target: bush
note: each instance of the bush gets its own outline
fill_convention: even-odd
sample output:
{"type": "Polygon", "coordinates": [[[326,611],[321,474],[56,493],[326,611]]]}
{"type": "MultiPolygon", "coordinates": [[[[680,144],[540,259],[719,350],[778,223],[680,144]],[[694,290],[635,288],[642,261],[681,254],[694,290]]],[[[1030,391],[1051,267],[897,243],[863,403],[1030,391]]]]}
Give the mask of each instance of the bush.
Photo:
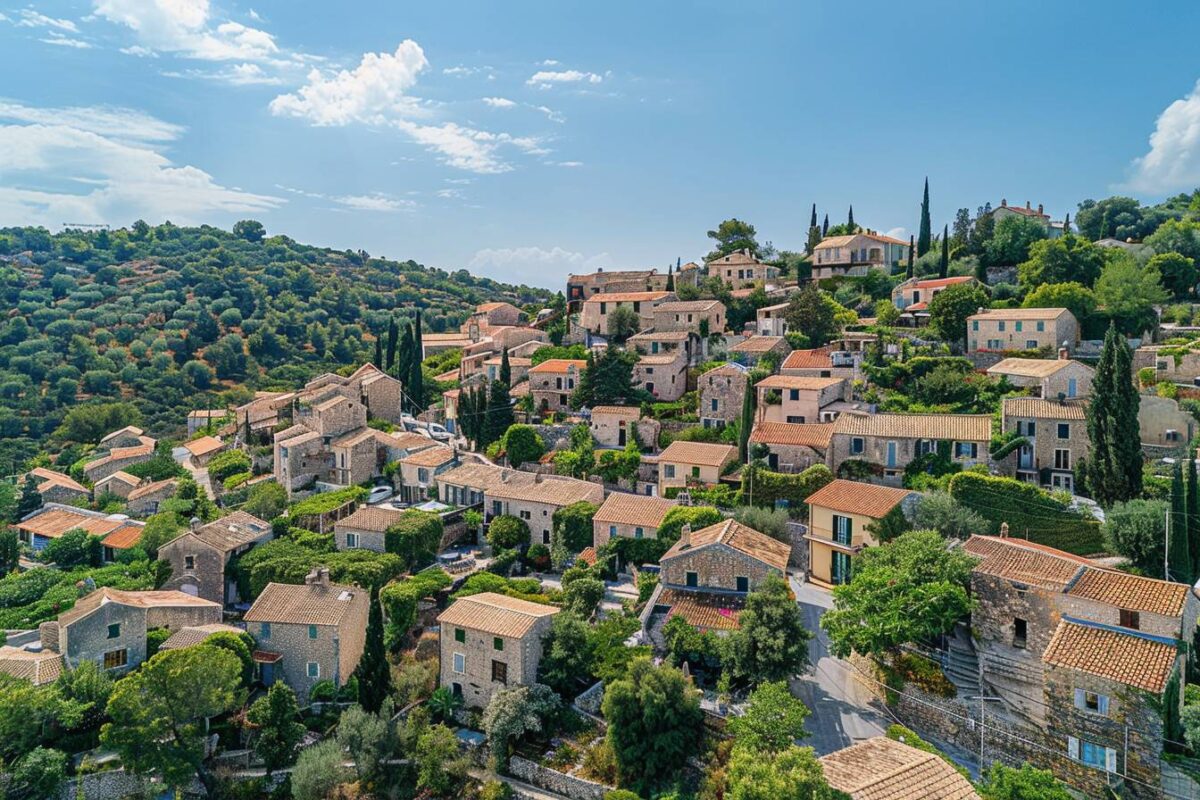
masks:
{"type": "Polygon", "coordinates": [[[533,426],[522,424],[514,424],[508,428],[500,444],[507,455],[510,464],[517,466],[524,463],[538,461],[545,453],[546,449],[543,441],[533,426]]]}
{"type": "MultiPolygon", "coordinates": [[[[671,509],[665,516],[657,532],[657,539],[665,543],[668,547],[678,541],[683,524],[690,524],[693,531],[701,529],[721,522],[724,518],[717,509],[706,506],[679,506],[671,509]]],[[[630,541],[647,541],[643,540],[629,540],[630,541]]]]}
{"type": "Polygon", "coordinates": [[[385,536],[385,551],[402,557],[406,567],[410,570],[428,564],[437,554],[444,531],[442,519],[438,514],[409,508],[402,515],[398,521],[386,529],[385,536]]]}
{"type": "Polygon", "coordinates": [[[804,513],[804,501],[812,494],[833,480],[833,474],[825,464],[816,464],[797,474],[787,474],[772,472],[752,465],[743,472],[742,495],[747,498],[753,497],[753,505],[773,507],[780,501],[784,501],[788,507],[804,513]]]}
{"type": "Polygon", "coordinates": [[[418,604],[421,599],[431,596],[451,585],[452,581],[449,575],[440,569],[430,569],[386,586],[380,591],[379,599],[386,614],[388,623],[387,638],[390,645],[396,646],[408,631],[416,625],[418,604]]]}
{"type": "Polygon", "coordinates": [[[791,519],[788,510],[780,508],[765,508],[754,506],[743,506],[736,510],[734,516],[738,522],[767,535],[776,540],[788,544],[792,542],[787,526],[791,519]]]}
{"type": "Polygon", "coordinates": [[[487,535],[487,540],[495,550],[504,550],[522,548],[528,546],[530,541],[530,530],[525,521],[510,515],[502,515],[493,519],[488,526],[487,535]]]}
{"type": "Polygon", "coordinates": [[[251,462],[249,457],[243,450],[231,449],[219,453],[212,457],[208,463],[208,470],[211,480],[218,482],[223,482],[228,478],[239,473],[249,473],[251,468],[251,462]]]}
{"type": "MultiPolygon", "coordinates": [[[[221,482],[226,492],[230,492],[235,490],[247,482],[253,477],[252,473],[248,471],[231,474],[221,482]]],[[[229,498],[223,498],[222,503],[229,503],[229,498]]]]}
{"type": "Polygon", "coordinates": [[[573,554],[578,553],[585,548],[592,545],[594,539],[593,518],[599,506],[586,501],[580,501],[560,509],[553,514],[553,531],[558,540],[573,554]]]}
{"type": "Polygon", "coordinates": [[[359,486],[354,486],[330,492],[320,493],[299,502],[292,507],[288,515],[299,525],[303,526],[302,520],[306,517],[326,514],[350,502],[366,500],[367,489],[359,486]]]}
{"type": "Polygon", "coordinates": [[[1026,537],[1031,541],[1078,555],[1092,555],[1106,550],[1104,538],[1098,522],[1074,511],[1048,493],[1031,484],[1010,478],[990,476],[968,471],[954,475],[949,484],[949,493],[958,503],[974,510],[988,521],[992,534],[997,532],[1001,523],[1007,522],[1012,536],[1026,537]]]}

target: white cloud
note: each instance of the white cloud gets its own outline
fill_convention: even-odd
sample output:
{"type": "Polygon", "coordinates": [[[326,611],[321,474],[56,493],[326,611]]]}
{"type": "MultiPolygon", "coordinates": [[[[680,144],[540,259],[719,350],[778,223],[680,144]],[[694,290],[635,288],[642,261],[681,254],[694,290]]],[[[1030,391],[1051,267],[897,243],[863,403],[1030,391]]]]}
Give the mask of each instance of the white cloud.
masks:
{"type": "Polygon", "coordinates": [[[71,33],[79,33],[78,28],[73,21],[66,19],[56,19],[30,9],[21,9],[18,13],[21,18],[15,23],[21,27],[43,27],[52,28],[71,33]]]}
{"type": "Polygon", "coordinates": [[[610,258],[606,252],[589,257],[582,253],[555,246],[548,249],[536,246],[526,246],[513,248],[486,248],[477,251],[466,267],[474,273],[535,286],[556,286],[561,284],[561,278],[571,271],[589,271],[604,265],[610,258]]]}
{"type": "Polygon", "coordinates": [[[0,118],[14,124],[0,124],[0,171],[7,178],[0,188],[0,217],[21,224],[56,226],[68,221],[125,224],[136,218],[171,219],[180,223],[206,221],[215,213],[263,212],[279,206],[284,200],[220,185],[210,174],[192,165],[176,165],[157,149],[183,132],[179,127],[133,111],[103,107],[95,108],[35,109],[11,103],[0,103],[0,118]],[[64,181],[87,188],[80,193],[64,189],[64,181]],[[128,126],[124,131],[111,130],[123,120],[128,126]]]}
{"type": "Polygon", "coordinates": [[[91,44],[85,41],[58,35],[52,32],[49,38],[43,38],[39,40],[43,43],[58,46],[62,46],[77,49],[88,49],[93,48],[91,44]]]}
{"type": "Polygon", "coordinates": [[[506,98],[500,97],[485,97],[481,99],[487,105],[494,108],[511,108],[517,106],[516,102],[506,98]]]}
{"type": "Polygon", "coordinates": [[[133,45],[129,47],[120,48],[121,53],[138,57],[147,57],[156,58],[158,57],[158,53],[148,48],[138,45],[133,45]]]}
{"type": "Polygon", "coordinates": [[[539,66],[557,66],[561,63],[557,60],[553,59],[547,59],[540,62],[539,66]]]}
{"type": "Polygon", "coordinates": [[[546,115],[548,119],[559,124],[565,122],[565,117],[560,113],[543,105],[538,106],[531,106],[536,110],[546,115]]]}
{"type": "Polygon", "coordinates": [[[277,56],[279,49],[271,33],[231,21],[224,21],[214,25],[208,0],[95,0],[94,12],[110,22],[128,27],[138,37],[138,46],[150,51],[169,52],[196,59],[217,61],[230,60],[262,60],[277,56]]]}
{"type": "Polygon", "coordinates": [[[255,9],[251,8],[248,11],[248,16],[252,19],[259,22],[263,21],[263,20],[259,13],[255,9]]]}
{"type": "Polygon", "coordinates": [[[381,193],[375,193],[366,195],[346,195],[332,198],[336,203],[355,210],[381,212],[396,212],[411,209],[417,205],[412,201],[395,199],[381,193]]]}
{"type": "Polygon", "coordinates": [[[247,62],[223,69],[211,70],[190,69],[181,71],[163,71],[162,75],[175,78],[211,80],[227,83],[234,86],[269,85],[278,85],[283,83],[283,79],[276,75],[269,74],[256,64],[247,62]]]}
{"type": "Polygon", "coordinates": [[[576,70],[552,71],[542,70],[534,73],[526,82],[527,85],[536,86],[543,89],[548,88],[555,84],[570,83],[581,83],[598,84],[604,80],[604,76],[593,72],[587,72],[576,70]]]}
{"type": "Polygon", "coordinates": [[[1170,104],[1158,117],[1155,129],[1149,139],[1150,150],[1144,155],[1134,160],[1131,166],[1131,176],[1126,185],[1129,189],[1150,194],[1163,194],[1174,191],[1194,188],[1200,181],[1200,82],[1196,83],[1188,95],[1170,104]]]}
{"type": "Polygon", "coordinates": [[[908,238],[909,234],[906,228],[902,227],[895,227],[884,232],[884,235],[894,238],[904,240],[908,238]]]}
{"type": "Polygon", "coordinates": [[[570,168],[574,168],[583,166],[583,161],[561,161],[559,162],[555,162],[555,166],[570,168]]]}
{"type": "Polygon", "coordinates": [[[455,199],[462,198],[463,194],[461,190],[452,188],[444,188],[436,191],[435,194],[438,198],[447,199],[455,199]]]}

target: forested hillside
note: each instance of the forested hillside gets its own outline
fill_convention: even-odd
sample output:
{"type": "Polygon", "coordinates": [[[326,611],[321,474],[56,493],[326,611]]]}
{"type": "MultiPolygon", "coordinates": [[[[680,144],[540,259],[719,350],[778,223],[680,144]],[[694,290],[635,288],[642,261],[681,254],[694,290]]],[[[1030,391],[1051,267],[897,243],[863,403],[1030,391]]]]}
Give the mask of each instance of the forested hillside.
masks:
{"type": "Polygon", "coordinates": [[[211,227],[152,226],[140,221],[128,229],[50,233],[44,228],[0,228],[0,298],[4,311],[0,326],[0,473],[7,474],[39,450],[39,445],[55,435],[72,407],[100,402],[132,404],[110,409],[113,422],[133,417],[152,433],[169,433],[180,428],[187,410],[242,400],[258,389],[293,388],[316,373],[370,360],[376,334],[386,331],[393,316],[402,323],[420,308],[427,331],[455,330],[477,303],[502,298],[519,305],[545,302],[545,291],[506,285],[484,278],[374,257],[362,251],[340,251],[301,244],[285,236],[267,236],[261,224],[250,220],[237,223],[231,232],[211,227]]]}

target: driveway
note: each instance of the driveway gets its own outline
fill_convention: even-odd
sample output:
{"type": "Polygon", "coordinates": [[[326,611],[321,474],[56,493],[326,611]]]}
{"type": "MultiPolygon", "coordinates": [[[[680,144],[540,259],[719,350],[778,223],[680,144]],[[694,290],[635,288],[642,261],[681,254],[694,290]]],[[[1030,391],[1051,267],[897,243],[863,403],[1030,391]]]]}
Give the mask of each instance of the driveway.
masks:
{"type": "Polygon", "coordinates": [[[805,725],[810,735],[803,743],[813,747],[818,755],[825,755],[865,739],[883,734],[891,723],[878,700],[864,687],[852,666],[830,654],[826,635],[819,625],[820,618],[832,605],[832,597],[827,591],[789,578],[803,616],[805,627],[815,634],[809,644],[810,672],[790,682],[792,693],[803,701],[812,712],[805,725]]]}

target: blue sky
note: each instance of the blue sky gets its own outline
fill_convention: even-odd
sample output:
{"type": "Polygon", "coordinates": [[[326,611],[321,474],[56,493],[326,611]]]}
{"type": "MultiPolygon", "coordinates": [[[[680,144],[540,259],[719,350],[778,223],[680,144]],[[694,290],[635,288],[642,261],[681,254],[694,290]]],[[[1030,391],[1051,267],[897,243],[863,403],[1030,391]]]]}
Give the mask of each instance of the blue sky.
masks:
{"type": "Polygon", "coordinates": [[[708,250],[704,232],[729,215],[746,219],[779,248],[802,247],[812,202],[838,223],[852,203],[858,223],[902,235],[916,227],[922,179],[930,177],[935,225],[948,222],[957,207],[1031,200],[1059,218],[1083,199],[1121,192],[1150,201],[1200,185],[1200,63],[1194,52],[1200,3],[1162,2],[1150,13],[1117,2],[1051,3],[1039,8],[952,2],[761,3],[533,2],[228,2],[221,0],[77,0],[0,8],[0,224],[129,223],[138,218],[223,225],[248,216],[301,241],[471,270],[500,279],[559,287],[568,270],[649,266],[698,258],[708,250]]]}

